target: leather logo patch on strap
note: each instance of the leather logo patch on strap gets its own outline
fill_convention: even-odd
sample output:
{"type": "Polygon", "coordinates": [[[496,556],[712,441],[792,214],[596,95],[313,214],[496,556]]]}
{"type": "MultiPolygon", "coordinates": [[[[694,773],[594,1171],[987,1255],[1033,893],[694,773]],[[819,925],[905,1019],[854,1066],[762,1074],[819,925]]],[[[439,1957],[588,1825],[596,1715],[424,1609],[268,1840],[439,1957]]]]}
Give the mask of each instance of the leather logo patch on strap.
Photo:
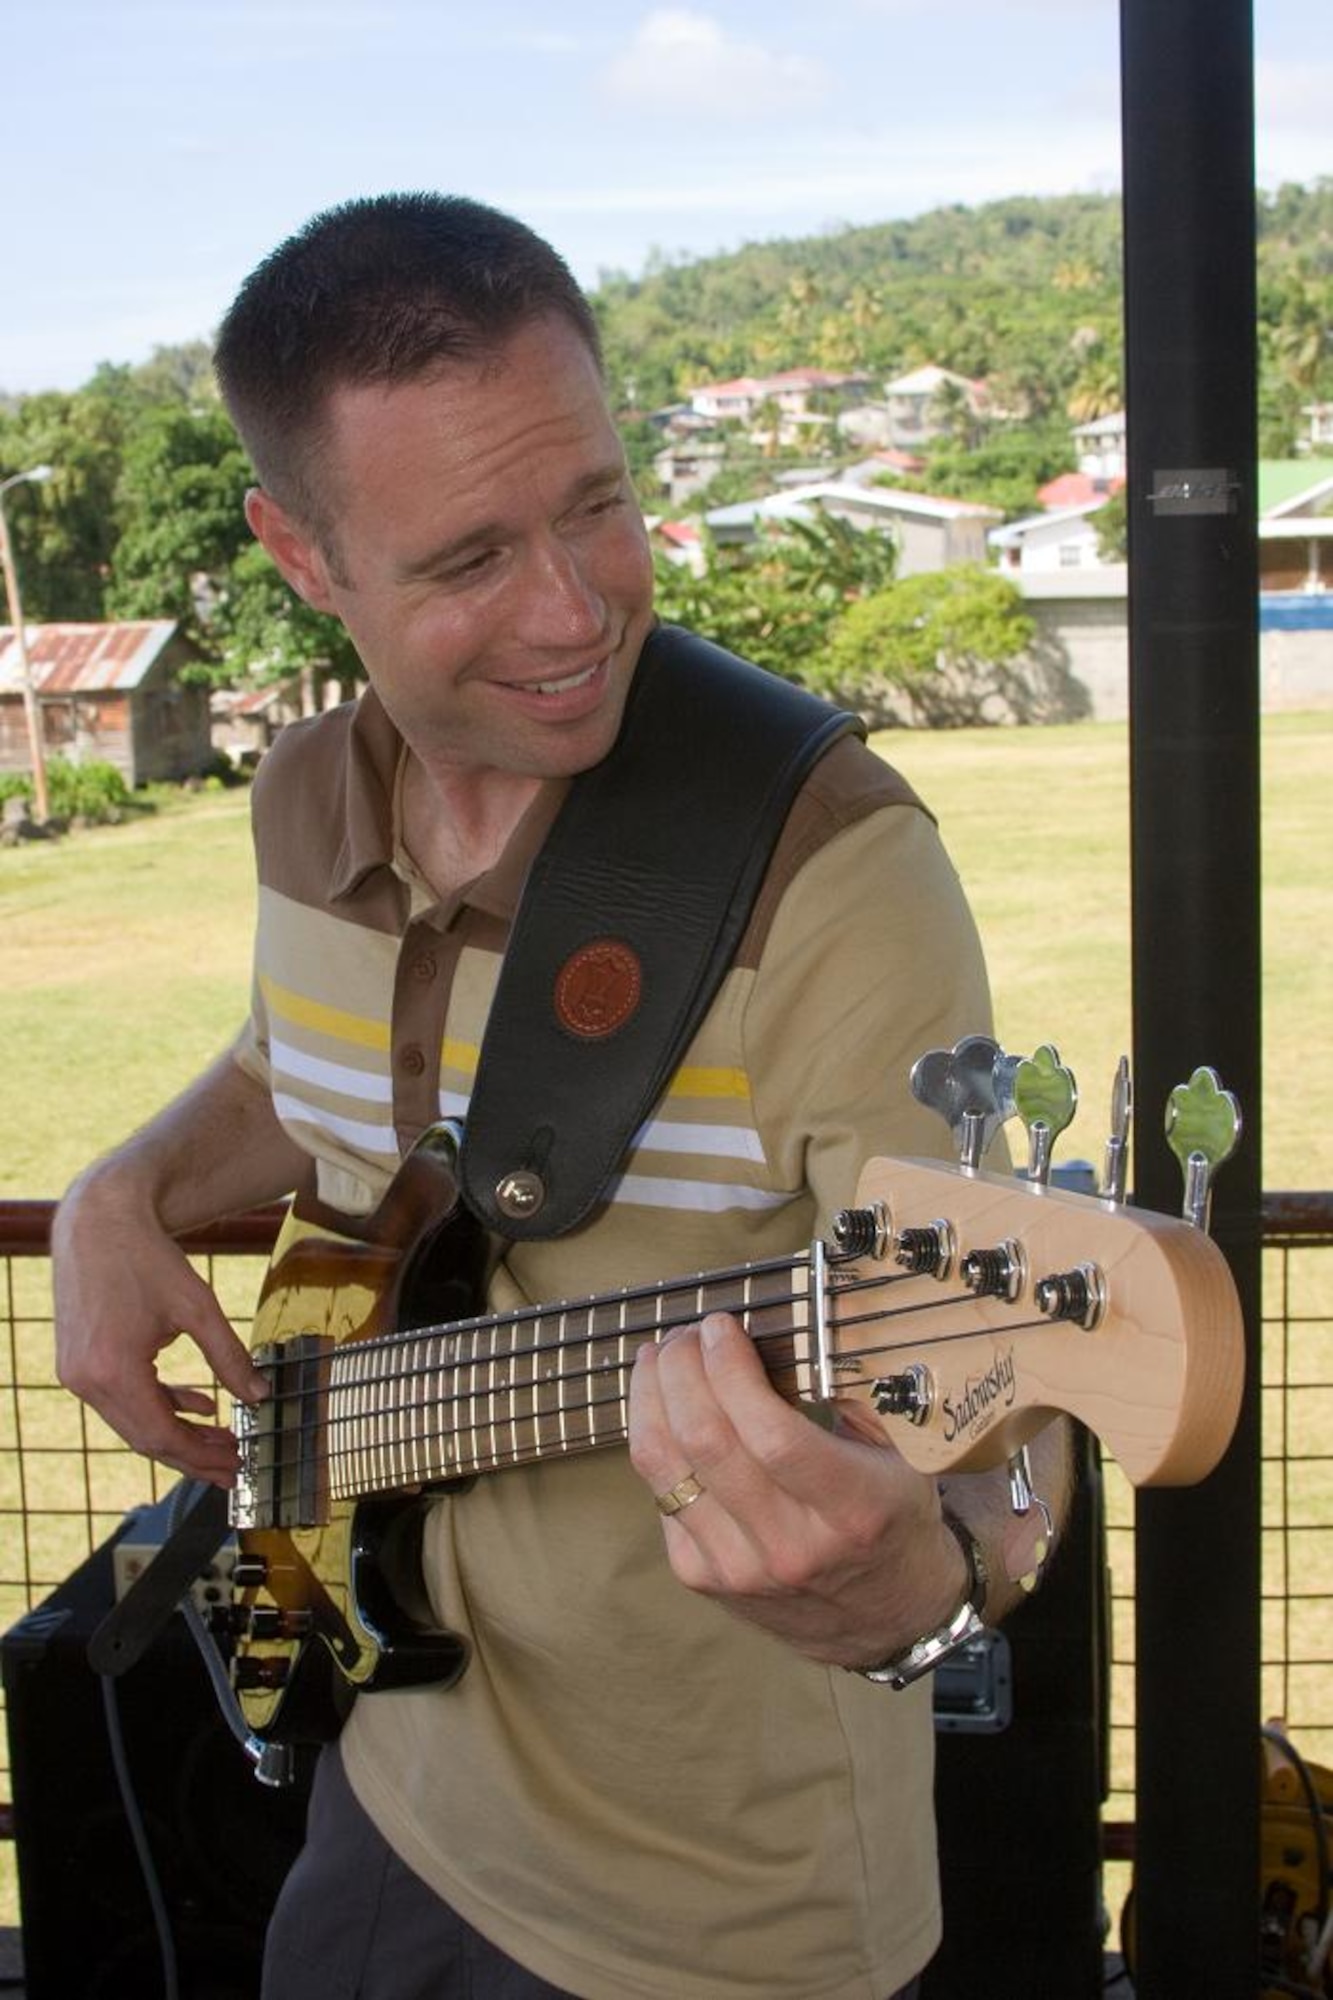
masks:
{"type": "Polygon", "coordinates": [[[642,991],[642,968],[638,956],[628,944],[615,939],[599,939],[580,948],[565,963],[557,975],[554,990],[555,1013],[561,1025],[571,1033],[587,1040],[610,1036],[625,1024],[638,1008],[642,991]]]}

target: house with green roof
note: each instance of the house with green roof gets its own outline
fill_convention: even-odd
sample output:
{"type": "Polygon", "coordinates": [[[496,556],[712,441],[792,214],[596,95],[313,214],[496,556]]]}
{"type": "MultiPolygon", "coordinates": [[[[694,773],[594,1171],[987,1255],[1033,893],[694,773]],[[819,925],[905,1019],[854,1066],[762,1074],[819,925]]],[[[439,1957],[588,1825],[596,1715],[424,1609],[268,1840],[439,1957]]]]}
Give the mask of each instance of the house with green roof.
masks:
{"type": "Polygon", "coordinates": [[[1317,595],[1333,589],[1333,459],[1260,460],[1258,467],[1258,513],[1260,584],[1262,593],[1303,592],[1317,595]]]}

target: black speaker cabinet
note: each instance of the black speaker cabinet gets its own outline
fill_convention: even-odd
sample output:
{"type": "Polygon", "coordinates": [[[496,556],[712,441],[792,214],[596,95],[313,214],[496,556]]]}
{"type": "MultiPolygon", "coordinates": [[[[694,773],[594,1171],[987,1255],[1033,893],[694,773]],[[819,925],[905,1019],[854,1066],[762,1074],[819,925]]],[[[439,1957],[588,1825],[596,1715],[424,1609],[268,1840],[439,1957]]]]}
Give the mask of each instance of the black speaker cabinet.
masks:
{"type": "Polygon", "coordinates": [[[1109,1613],[1101,1474],[1095,1442],[1078,1432],[1078,1487],[1071,1521],[1045,1584],[1005,1625],[1012,1711],[1003,1727],[974,1729],[937,1714],[937,1799],[945,1930],[944,1945],[924,1979],[922,2000],[1093,2000],[1104,1992],[1101,1811],[1107,1788],[1109,1613]]]}
{"type": "MultiPolygon", "coordinates": [[[[113,1602],[112,1539],[45,1601],[5,1635],[1,1649],[7,1702],[27,2000],[143,2000],[162,1991],[161,1955],[152,1910],[114,1773],[101,1685],[84,1658],[87,1641],[113,1602]]],[[[264,1929],[279,1887],[302,1839],[310,1767],[302,1763],[296,1784],[279,1792],[260,1787],[222,1715],[183,1620],[174,1616],[147,1653],[115,1683],[128,1764],[175,1942],[181,2000],[256,2000],[264,1929]]]]}

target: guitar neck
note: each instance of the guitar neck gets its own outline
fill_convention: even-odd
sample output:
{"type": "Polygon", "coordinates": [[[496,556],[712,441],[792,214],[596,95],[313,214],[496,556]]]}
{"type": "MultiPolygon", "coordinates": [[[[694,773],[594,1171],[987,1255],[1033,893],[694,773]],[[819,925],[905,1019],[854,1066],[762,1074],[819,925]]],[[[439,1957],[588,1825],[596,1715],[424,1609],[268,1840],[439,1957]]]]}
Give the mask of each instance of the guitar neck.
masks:
{"type": "Polygon", "coordinates": [[[1224,1258],[1207,1236],[1183,1222],[1065,1191],[918,1161],[868,1161],[851,1216],[874,1224],[852,1250],[828,1260],[821,1242],[801,1254],[553,1305],[414,1328],[398,1319],[397,1250],[296,1241],[273,1272],[255,1361],[268,1371],[271,1395],[235,1412],[241,1459],[233,1516],[241,1527],[321,1525],[333,1505],[625,1443],[630,1370],[641,1347],[715,1309],[742,1317],[775,1390],[791,1403],[859,1399],[917,1471],[979,1470],[1010,1457],[1058,1410],[1091,1426],[1135,1485],[1188,1483],[1206,1476],[1230,1441],[1244,1381],[1244,1322],[1224,1258]]]}
{"type": "Polygon", "coordinates": [[[813,1356],[805,1332],[810,1320],[811,1257],[803,1254],[679,1280],[342,1345],[328,1363],[328,1479],[332,1498],[350,1499],[472,1476],[549,1457],[577,1455],[626,1442],[630,1370],[641,1346],[660,1341],[669,1329],[721,1309],[743,1316],[775,1388],[793,1402],[813,1391],[813,1356]]]}

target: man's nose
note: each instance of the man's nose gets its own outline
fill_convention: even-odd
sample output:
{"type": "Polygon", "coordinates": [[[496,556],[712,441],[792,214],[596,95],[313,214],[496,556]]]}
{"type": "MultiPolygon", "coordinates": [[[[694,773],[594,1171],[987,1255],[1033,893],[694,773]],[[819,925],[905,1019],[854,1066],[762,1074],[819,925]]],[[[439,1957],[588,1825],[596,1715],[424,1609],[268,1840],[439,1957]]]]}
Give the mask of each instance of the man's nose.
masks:
{"type": "Polygon", "coordinates": [[[529,644],[550,647],[578,648],[594,645],[606,635],[606,602],[577,552],[555,537],[538,551],[526,577],[519,635],[529,644]]]}

